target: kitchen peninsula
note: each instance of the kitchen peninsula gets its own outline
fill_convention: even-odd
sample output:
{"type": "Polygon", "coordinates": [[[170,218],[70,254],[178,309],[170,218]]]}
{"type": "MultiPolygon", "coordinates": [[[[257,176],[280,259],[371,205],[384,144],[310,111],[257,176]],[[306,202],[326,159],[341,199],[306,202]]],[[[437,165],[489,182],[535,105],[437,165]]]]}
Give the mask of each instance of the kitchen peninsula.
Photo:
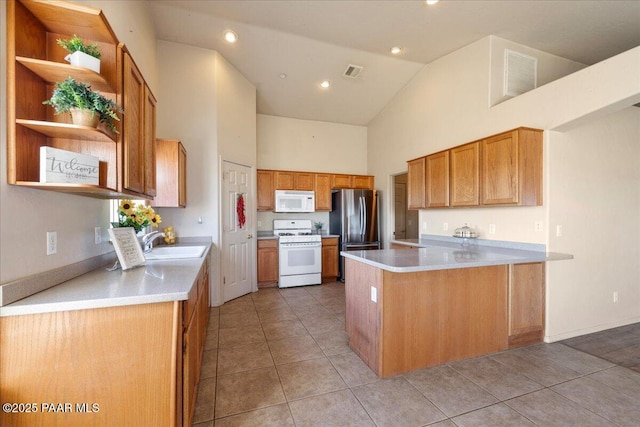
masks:
{"type": "Polygon", "coordinates": [[[383,378],[414,370],[542,341],[544,335],[545,277],[545,261],[572,259],[571,255],[547,253],[542,245],[481,241],[470,242],[451,238],[435,237],[410,241],[397,241],[391,246],[398,248],[405,244],[407,249],[341,252],[346,261],[346,329],[349,336],[349,345],[377,375],[383,378]]]}

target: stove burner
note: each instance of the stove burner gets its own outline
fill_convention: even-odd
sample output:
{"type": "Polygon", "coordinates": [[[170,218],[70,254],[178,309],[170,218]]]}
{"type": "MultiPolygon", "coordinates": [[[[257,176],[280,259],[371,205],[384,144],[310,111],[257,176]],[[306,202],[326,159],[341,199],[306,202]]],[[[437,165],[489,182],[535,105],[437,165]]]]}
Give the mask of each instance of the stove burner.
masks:
{"type": "Polygon", "coordinates": [[[295,235],[294,233],[286,232],[280,232],[279,235],[282,236],[291,236],[295,235]]]}

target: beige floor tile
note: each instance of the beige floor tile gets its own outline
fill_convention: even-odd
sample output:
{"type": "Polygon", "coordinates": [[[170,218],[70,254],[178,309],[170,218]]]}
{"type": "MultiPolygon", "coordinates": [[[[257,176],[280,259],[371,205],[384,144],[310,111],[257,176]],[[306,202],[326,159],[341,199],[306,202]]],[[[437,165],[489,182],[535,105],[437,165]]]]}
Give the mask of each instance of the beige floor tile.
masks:
{"type": "Polygon", "coordinates": [[[203,352],[203,356],[200,377],[201,379],[206,378],[215,378],[217,374],[217,349],[212,350],[208,350],[203,352]]]}
{"type": "Polygon", "coordinates": [[[296,298],[298,297],[311,296],[308,292],[305,287],[289,287],[291,288],[287,288],[279,289],[279,292],[282,297],[286,299],[296,298]]]}
{"type": "Polygon", "coordinates": [[[291,308],[285,303],[285,307],[280,307],[263,311],[258,311],[258,314],[261,324],[270,323],[287,320],[297,320],[298,318],[291,308]]]}
{"type": "Polygon", "coordinates": [[[332,331],[312,335],[316,342],[327,356],[347,353],[351,351],[348,344],[348,334],[344,331],[332,331]]]}
{"type": "Polygon", "coordinates": [[[255,308],[259,313],[267,311],[282,309],[291,310],[285,299],[279,296],[278,299],[259,300],[254,302],[255,308]]]}
{"type": "Polygon", "coordinates": [[[326,427],[363,426],[376,426],[350,390],[345,390],[334,392],[290,402],[289,406],[297,427],[318,426],[326,427]]]}
{"type": "Polygon", "coordinates": [[[240,327],[241,326],[255,325],[259,324],[258,316],[256,310],[253,311],[236,313],[224,314],[220,314],[220,329],[240,327]]]}
{"type": "Polygon", "coordinates": [[[265,337],[261,324],[256,325],[240,326],[241,327],[220,329],[218,343],[219,348],[223,348],[252,343],[265,341],[265,337]]]}
{"type": "Polygon", "coordinates": [[[411,372],[402,375],[421,392],[443,412],[450,417],[469,412],[497,403],[498,399],[449,366],[443,365],[411,372]]]}
{"type": "Polygon", "coordinates": [[[345,389],[348,387],[333,366],[327,358],[321,358],[282,365],[278,365],[277,369],[286,397],[288,401],[345,389]]]}
{"type": "Polygon", "coordinates": [[[285,396],[276,371],[275,367],[268,367],[246,372],[218,376],[215,406],[215,418],[221,418],[282,403],[285,403],[285,396]]]}
{"type": "Polygon", "coordinates": [[[216,420],[215,427],[294,427],[294,423],[287,403],[277,405],[240,414],[216,420]]]}
{"type": "Polygon", "coordinates": [[[236,300],[226,303],[220,307],[220,315],[228,314],[239,313],[250,311],[255,311],[255,307],[252,299],[248,298],[250,299],[236,300]]]}
{"type": "Polygon", "coordinates": [[[320,304],[316,302],[311,304],[297,305],[292,306],[292,309],[298,317],[302,320],[309,318],[323,316],[330,317],[332,313],[320,304]]]}
{"type": "Polygon", "coordinates": [[[268,347],[265,341],[261,343],[254,343],[225,348],[220,348],[218,352],[218,375],[223,375],[272,366],[274,363],[268,347]]]}
{"type": "Polygon", "coordinates": [[[324,357],[324,354],[320,348],[315,342],[312,337],[307,335],[308,336],[294,337],[271,341],[268,342],[273,359],[276,365],[317,358],[324,357]]]}
{"type": "Polygon", "coordinates": [[[205,344],[204,349],[205,351],[210,350],[214,350],[218,348],[218,344],[219,330],[217,329],[211,329],[213,330],[208,330],[207,333],[205,340],[205,344]]]}
{"type": "Polygon", "coordinates": [[[214,427],[214,421],[212,420],[208,421],[206,421],[201,423],[193,424],[192,423],[192,427],[214,427]]]}
{"type": "Polygon", "coordinates": [[[302,321],[303,324],[310,334],[314,335],[319,334],[330,332],[338,333],[344,331],[344,324],[338,320],[335,316],[330,314],[326,316],[308,317],[303,318],[302,321]]]}
{"type": "Polygon", "coordinates": [[[353,352],[351,350],[350,352],[329,357],[329,359],[337,370],[343,379],[350,387],[354,387],[374,382],[379,380],[378,376],[353,352]]]}
{"type": "Polygon", "coordinates": [[[453,419],[456,425],[463,427],[489,426],[496,427],[508,427],[512,426],[529,427],[535,427],[536,425],[519,413],[504,404],[501,403],[459,416],[453,419]]]}
{"type": "Polygon", "coordinates": [[[199,423],[205,421],[213,420],[214,416],[214,403],[216,400],[216,378],[207,378],[199,381],[196,398],[196,403],[192,423],[199,423]]]}
{"type": "Polygon", "coordinates": [[[297,320],[287,320],[270,323],[266,323],[262,325],[266,338],[270,341],[299,336],[309,335],[307,330],[300,321],[296,319],[297,320]]]}
{"type": "Polygon", "coordinates": [[[402,377],[379,381],[352,389],[354,394],[378,427],[387,426],[391,427],[402,426],[422,426],[448,418],[440,411],[414,387],[402,377]]]}

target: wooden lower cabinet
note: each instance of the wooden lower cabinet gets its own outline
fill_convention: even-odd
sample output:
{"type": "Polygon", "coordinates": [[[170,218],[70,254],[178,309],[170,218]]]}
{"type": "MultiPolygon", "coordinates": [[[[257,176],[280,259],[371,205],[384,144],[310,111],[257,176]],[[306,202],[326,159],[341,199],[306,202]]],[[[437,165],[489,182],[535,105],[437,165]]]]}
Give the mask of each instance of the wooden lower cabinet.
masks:
{"type": "Polygon", "coordinates": [[[383,378],[427,367],[504,350],[519,345],[541,341],[544,333],[544,263],[494,266],[402,273],[391,272],[347,258],[345,287],[346,299],[346,328],[349,338],[349,345],[376,374],[383,378]],[[377,302],[371,300],[372,288],[376,288],[377,302]]]}
{"type": "Polygon", "coordinates": [[[278,239],[263,239],[258,241],[257,246],[257,265],[258,287],[273,287],[277,286],[279,273],[278,254],[278,239]]]}
{"type": "Polygon", "coordinates": [[[201,269],[189,300],[1,317],[0,325],[0,402],[33,403],[37,411],[16,413],[0,412],[0,425],[5,426],[158,426],[191,426],[208,318],[208,263],[201,269]],[[72,405],[52,413],[50,404],[72,405]]]}
{"type": "Polygon", "coordinates": [[[338,268],[339,257],[338,242],[338,237],[326,237],[322,239],[322,283],[336,281],[339,273],[338,268]]]}

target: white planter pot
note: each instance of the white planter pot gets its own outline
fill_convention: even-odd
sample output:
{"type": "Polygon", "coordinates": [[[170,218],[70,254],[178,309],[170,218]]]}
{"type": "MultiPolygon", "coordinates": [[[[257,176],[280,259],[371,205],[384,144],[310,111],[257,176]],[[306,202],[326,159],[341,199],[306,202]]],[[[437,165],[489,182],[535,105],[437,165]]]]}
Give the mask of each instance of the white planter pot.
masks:
{"type": "Polygon", "coordinates": [[[78,51],[67,55],[64,59],[72,65],[87,68],[92,70],[96,72],[96,73],[100,73],[100,59],[94,57],[83,52],[78,51]]]}

